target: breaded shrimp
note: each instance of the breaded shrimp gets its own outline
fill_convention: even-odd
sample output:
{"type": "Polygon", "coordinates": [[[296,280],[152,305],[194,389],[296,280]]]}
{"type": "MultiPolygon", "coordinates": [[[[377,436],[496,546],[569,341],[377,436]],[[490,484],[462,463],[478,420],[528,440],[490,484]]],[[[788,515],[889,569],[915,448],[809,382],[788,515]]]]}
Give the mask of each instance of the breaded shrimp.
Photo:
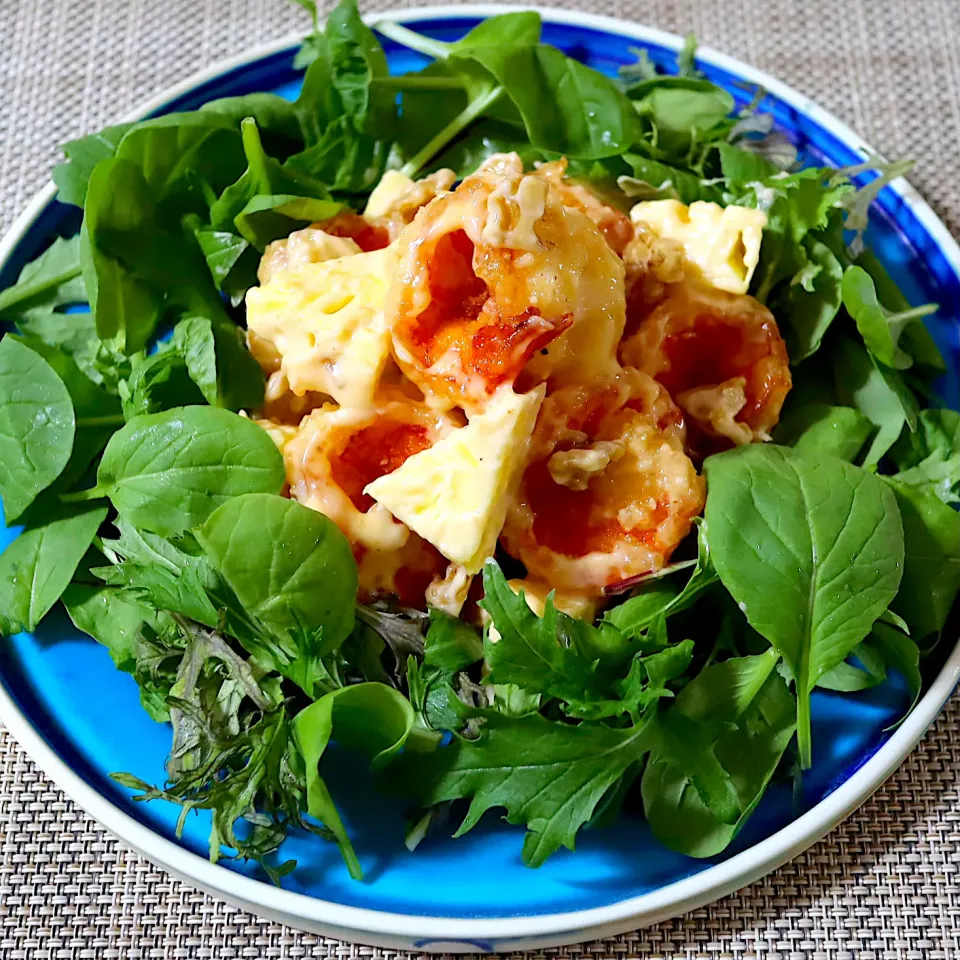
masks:
{"type": "Polygon", "coordinates": [[[684,427],[681,414],[667,394],[651,377],[629,368],[595,386],[569,386],[547,396],[540,413],[530,461],[507,517],[501,540],[507,551],[526,565],[530,575],[560,590],[573,590],[597,597],[608,587],[625,579],[662,568],[702,510],[705,496],[704,482],[683,450],[684,427]]]}
{"type": "Polygon", "coordinates": [[[639,321],[634,332],[624,340],[620,352],[621,361],[656,378],[685,412],[688,428],[688,445],[696,455],[703,456],[731,446],[769,439],[792,383],[786,348],[770,311],[752,297],[687,283],[668,288],[665,298],[639,321]]]}
{"type": "Polygon", "coordinates": [[[615,351],[624,323],[623,266],[590,220],[578,211],[565,208],[541,177],[523,174],[521,159],[511,154],[493,156],[452,193],[428,203],[401,236],[401,258],[387,302],[386,317],[392,331],[394,356],[404,373],[420,387],[430,404],[441,410],[457,406],[473,411],[481,409],[499,385],[515,383],[523,371],[523,390],[550,379],[559,383],[598,377],[616,368],[615,351]]]}

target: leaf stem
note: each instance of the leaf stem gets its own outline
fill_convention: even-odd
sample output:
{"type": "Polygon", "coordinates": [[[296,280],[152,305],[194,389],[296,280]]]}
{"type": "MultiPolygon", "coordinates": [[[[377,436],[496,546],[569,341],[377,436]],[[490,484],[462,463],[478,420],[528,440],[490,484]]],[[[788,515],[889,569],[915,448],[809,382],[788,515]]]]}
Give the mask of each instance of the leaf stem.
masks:
{"type": "Polygon", "coordinates": [[[400,91],[413,90],[464,90],[464,83],[458,77],[426,77],[414,75],[375,77],[371,82],[390,89],[395,89],[400,91]]]}
{"type": "Polygon", "coordinates": [[[450,44],[427,37],[397,23],[390,21],[386,21],[374,25],[375,31],[403,46],[439,60],[445,60],[449,54],[450,44]]]}
{"type": "Polygon", "coordinates": [[[98,486],[92,488],[71,493],[61,494],[58,499],[64,503],[73,503],[105,498],[108,494],[98,486]]]}
{"type": "Polygon", "coordinates": [[[798,718],[797,727],[797,737],[801,769],[809,769],[812,764],[812,752],[810,706],[810,694],[804,692],[798,685],[797,694],[797,714],[798,718]]]}
{"type": "Polygon", "coordinates": [[[126,422],[123,414],[114,414],[95,417],[78,418],[76,421],[76,427],[89,427],[104,426],[121,425],[126,422]]]}
{"type": "Polygon", "coordinates": [[[461,113],[439,132],[401,168],[400,173],[412,178],[444,147],[499,99],[505,92],[504,87],[498,85],[481,97],[468,104],[461,113]]]}
{"type": "Polygon", "coordinates": [[[886,318],[888,323],[895,322],[905,324],[915,320],[922,319],[937,312],[939,305],[934,303],[928,303],[900,312],[889,314],[886,318]]]}

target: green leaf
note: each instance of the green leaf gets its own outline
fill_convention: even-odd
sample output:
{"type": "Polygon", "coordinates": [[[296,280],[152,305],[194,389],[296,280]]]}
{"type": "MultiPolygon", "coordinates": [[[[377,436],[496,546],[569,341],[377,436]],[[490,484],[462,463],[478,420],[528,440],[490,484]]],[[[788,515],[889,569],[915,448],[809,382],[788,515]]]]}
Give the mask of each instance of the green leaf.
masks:
{"type": "Polygon", "coordinates": [[[361,19],[355,0],[344,0],[333,9],[327,18],[325,34],[329,56],[332,82],[347,115],[351,117],[358,131],[375,134],[379,139],[391,139],[396,118],[396,99],[394,91],[375,82],[388,75],[388,66],[383,49],[371,30],[361,19]]]}
{"type": "Polygon", "coordinates": [[[947,409],[930,409],[919,412],[917,432],[904,433],[890,451],[890,456],[900,472],[894,478],[902,483],[930,490],[946,503],[960,502],[960,413],[947,409]]]}
{"type": "Polygon", "coordinates": [[[204,403],[204,398],[190,376],[183,358],[179,352],[165,345],[163,349],[148,356],[138,354],[133,359],[131,374],[127,382],[120,384],[121,397],[124,415],[127,421],[143,415],[156,413],[184,406],[204,403]]]}
{"type": "Polygon", "coordinates": [[[197,534],[197,539],[243,607],[255,621],[279,636],[294,639],[285,651],[289,660],[276,666],[312,696],[316,679],[324,674],[319,659],[336,649],[353,631],[357,573],[349,543],[333,522],[314,510],[280,496],[254,493],[229,500],[212,513],[197,534]]]}
{"type": "Polygon", "coordinates": [[[766,180],[774,176],[779,172],[777,166],[759,154],[743,149],[732,143],[721,143],[717,146],[720,158],[722,175],[728,184],[737,183],[744,184],[766,180]]]}
{"type": "Polygon", "coordinates": [[[61,350],[33,337],[18,337],[10,335],[46,361],[67,389],[74,409],[75,429],[71,456],[60,477],[60,487],[79,478],[107,442],[110,436],[123,422],[118,399],[88,379],[69,355],[61,350]]]}
{"type": "Polygon", "coordinates": [[[809,695],[821,675],[841,663],[896,596],[903,566],[904,536],[894,497],[879,477],[838,459],[797,454],[783,447],[753,445],[708,458],[705,464],[708,487],[706,513],[712,558],[721,580],[738,604],[752,627],[773,644],[796,678],[799,717],[798,739],[803,767],[810,766],[809,695]]]}
{"type": "Polygon", "coordinates": [[[71,583],[64,592],[62,600],[74,625],[106,648],[118,669],[134,676],[139,688],[142,705],[154,721],[165,722],[171,717],[166,702],[173,680],[163,669],[163,661],[156,662],[157,651],[151,648],[146,639],[147,630],[157,632],[171,628],[172,622],[145,603],[131,597],[115,587],[101,587],[80,583],[71,583]]]}
{"type": "Polygon", "coordinates": [[[247,240],[229,231],[206,228],[198,221],[193,227],[194,234],[217,288],[229,296],[237,304],[250,287],[256,284],[259,255],[247,240]]]}
{"type": "Polygon", "coordinates": [[[209,407],[186,407],[135,418],[110,439],[100,464],[96,489],[84,492],[84,497],[108,496],[115,507],[132,525],[166,536],[173,536],[200,525],[222,503],[243,493],[279,493],[285,482],[284,462],[272,440],[256,423],[225,410],[209,407]]]}
{"type": "Polygon", "coordinates": [[[69,461],[75,433],[75,420],[73,406],[68,390],[49,363],[28,347],[11,337],[4,337],[0,343],[0,492],[7,524],[16,520],[44,489],[59,477],[69,461]]]}
{"type": "Polygon", "coordinates": [[[195,316],[183,318],[174,329],[173,345],[182,357],[190,377],[209,404],[235,411],[258,408],[262,405],[265,385],[262,369],[246,348],[242,331],[229,321],[218,319],[212,322],[208,317],[195,316]]]}
{"type": "Polygon", "coordinates": [[[656,142],[658,149],[679,160],[688,156],[692,145],[705,133],[723,123],[734,108],[733,96],[708,81],[684,78],[680,83],[664,77],[646,82],[630,91],[638,113],[652,122],[657,131],[656,142]],[[641,91],[645,91],[642,96],[636,95],[641,91]]]}
{"type": "Polygon", "coordinates": [[[960,587],[960,513],[944,503],[933,494],[890,478],[884,478],[895,494],[903,524],[905,547],[903,575],[899,592],[890,607],[909,624],[911,635],[918,642],[932,636],[940,636],[960,587]]]}
{"type": "Polygon", "coordinates": [[[182,216],[189,212],[206,215],[208,207],[206,188],[218,194],[241,174],[244,168],[244,158],[238,130],[233,118],[212,110],[167,114],[139,122],[127,132],[117,147],[115,158],[133,163],[140,171],[158,215],[167,226],[178,226],[182,216]]]}
{"type": "MultiPolygon", "coordinates": [[[[254,233],[252,219],[255,214],[272,211],[277,204],[276,198],[284,198],[279,202],[292,204],[296,200],[328,201],[329,197],[325,185],[285,167],[265,153],[255,120],[247,118],[241,124],[242,144],[248,167],[237,180],[226,187],[218,199],[210,208],[211,227],[216,231],[233,231],[239,228],[238,218],[242,215],[246,230],[245,239],[251,242],[262,238],[260,233],[254,233]],[[259,204],[250,205],[260,197],[259,204]]],[[[288,232],[295,228],[296,216],[288,217],[276,212],[275,216],[288,220],[288,232]]]]}
{"type": "Polygon", "coordinates": [[[120,535],[118,540],[103,540],[103,550],[113,565],[91,569],[91,573],[113,586],[126,588],[127,595],[143,599],[155,610],[179,614],[211,628],[219,627],[221,614],[211,598],[222,599],[220,578],[205,555],[187,552],[185,542],[172,543],[161,537],[136,528],[120,519],[116,524],[120,535]]]}
{"type": "Polygon", "coordinates": [[[89,179],[81,238],[81,251],[84,279],[91,312],[95,316],[97,333],[101,340],[115,342],[119,349],[127,353],[134,353],[144,348],[156,329],[163,303],[163,296],[147,282],[130,258],[126,243],[131,234],[151,235],[154,231],[156,216],[155,205],[145,180],[136,165],[126,160],[111,158],[100,161],[89,179]]]}
{"type": "Polygon", "coordinates": [[[70,239],[56,238],[50,247],[22,269],[16,284],[0,292],[0,318],[9,319],[49,310],[59,306],[81,303],[87,299],[81,275],[80,252],[80,241],[78,236],[70,239]]]}
{"type": "Polygon", "coordinates": [[[57,198],[61,203],[84,207],[88,183],[94,169],[100,161],[114,156],[117,146],[123,137],[132,127],[134,123],[125,123],[104,128],[98,133],[70,141],[61,146],[67,160],[54,166],[52,176],[58,188],[57,198]]]}
{"type": "Polygon", "coordinates": [[[840,262],[827,245],[809,233],[801,240],[808,264],[814,271],[812,279],[806,285],[802,282],[792,282],[771,307],[786,341],[791,365],[795,366],[818,350],[841,305],[841,286],[844,273],[840,262]]]}
{"type": "Polygon", "coordinates": [[[919,322],[918,317],[930,312],[933,308],[910,309],[900,313],[888,314],[880,304],[874,282],[866,271],[858,266],[851,266],[844,272],[842,284],[843,304],[854,319],[868,349],[878,362],[890,368],[901,370],[912,367],[913,359],[900,345],[901,337],[908,325],[919,322]]]}
{"type": "Polygon", "coordinates": [[[85,505],[66,507],[58,504],[49,497],[37,504],[27,520],[25,528],[0,557],[0,636],[33,630],[58,599],[70,581],[106,515],[106,507],[85,505]]]}
{"type": "Polygon", "coordinates": [[[269,93],[256,92],[243,95],[220,98],[203,104],[198,111],[202,114],[214,114],[224,118],[239,130],[240,123],[247,117],[253,118],[272,153],[294,152],[302,145],[303,139],[294,104],[282,96],[269,93]]]}
{"type": "Polygon", "coordinates": [[[329,219],[342,209],[341,203],[328,199],[319,199],[285,194],[254,196],[234,218],[237,229],[248,242],[261,251],[272,241],[286,237],[295,230],[312,223],[329,219]]]}
{"type": "Polygon", "coordinates": [[[721,194],[717,187],[703,182],[699,177],[683,169],[634,153],[625,153],[622,158],[632,169],[632,177],[619,177],[618,184],[627,196],[637,200],[672,198],[687,204],[697,201],[720,201],[721,194]]]}
{"type": "Polygon", "coordinates": [[[446,673],[453,674],[465,669],[483,657],[483,643],[476,630],[458,617],[452,616],[436,608],[429,609],[430,625],[424,641],[424,666],[436,668],[446,673]]]}
{"type": "Polygon", "coordinates": [[[380,683],[362,683],[330,692],[299,712],[294,721],[295,738],[305,763],[308,813],[322,822],[333,832],[350,873],[354,879],[362,879],[363,872],[333,800],[318,768],[323,755],[332,737],[343,747],[360,751],[370,757],[374,768],[379,768],[404,747],[416,717],[410,702],[393,688],[380,683]]]}
{"type": "Polygon", "coordinates": [[[461,798],[470,798],[468,813],[455,835],[459,837],[471,829],[489,808],[504,807],[509,823],[524,823],[528,829],[523,848],[523,861],[530,866],[539,866],[561,846],[573,849],[577,832],[593,815],[602,797],[625,773],[647,753],[655,737],[650,721],[620,729],[598,724],[573,725],[550,722],[537,713],[516,718],[485,711],[479,737],[472,741],[457,736],[452,743],[431,754],[404,756],[398,761],[400,785],[425,806],[461,798]]]}
{"type": "Polygon", "coordinates": [[[793,447],[800,454],[830,456],[852,462],[856,459],[873,430],[873,425],[870,420],[854,408],[823,403],[817,403],[789,406],[789,400],[774,434],[776,443],[793,447]]]}
{"type": "Polygon", "coordinates": [[[897,371],[879,365],[861,345],[844,337],[835,344],[831,358],[838,392],[842,402],[855,408],[872,422],[876,431],[862,462],[864,466],[875,466],[899,437],[905,424],[912,429],[916,426],[918,405],[897,371]]]}
{"type": "Polygon", "coordinates": [[[644,811],[655,835],[668,846],[689,856],[706,857],[717,855],[731,843],[756,807],[793,736],[796,725],[795,701],[775,669],[777,656],[771,652],[756,656],[732,659],[706,668],[684,688],[669,712],[689,719],[688,739],[656,744],[641,781],[644,811]],[[690,751],[707,749],[722,773],[719,779],[732,791],[736,813],[725,820],[712,809],[697,783],[690,751]],[[723,723],[731,724],[714,738],[707,736],[710,727],[723,723]]]}

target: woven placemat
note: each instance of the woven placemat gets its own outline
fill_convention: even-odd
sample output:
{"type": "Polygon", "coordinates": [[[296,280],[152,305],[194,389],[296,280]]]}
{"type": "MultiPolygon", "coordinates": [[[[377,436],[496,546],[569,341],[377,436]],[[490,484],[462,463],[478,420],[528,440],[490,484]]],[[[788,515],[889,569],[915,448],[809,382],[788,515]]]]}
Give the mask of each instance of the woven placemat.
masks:
{"type": "MultiPolygon", "coordinates": [[[[925,740],[899,771],[857,814],[802,857],[742,892],[680,919],[628,935],[553,953],[559,957],[729,958],[847,960],[953,960],[960,957],[960,696],[955,696],[925,740]]],[[[960,0],[590,0],[561,4],[622,17],[679,33],[694,30],[702,42],[771,72],[835,112],[887,156],[912,155],[918,160],[912,179],[955,233],[960,232],[960,185],[956,161],[960,142],[960,0]]],[[[252,916],[182,884],[112,839],[47,781],[7,733],[0,731],[0,956],[6,960],[62,960],[349,957],[385,957],[387,952],[311,936],[252,916]]],[[[0,227],[7,228],[33,192],[45,182],[59,142],[115,119],[149,96],[212,62],[305,26],[302,10],[278,0],[0,0],[0,227]]]]}

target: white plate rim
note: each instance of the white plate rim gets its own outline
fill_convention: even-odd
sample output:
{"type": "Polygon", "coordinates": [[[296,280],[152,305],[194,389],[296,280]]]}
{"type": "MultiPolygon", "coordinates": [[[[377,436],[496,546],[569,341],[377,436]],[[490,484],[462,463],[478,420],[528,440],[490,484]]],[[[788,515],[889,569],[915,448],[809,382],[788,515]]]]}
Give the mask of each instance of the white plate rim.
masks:
{"type": "MultiPolygon", "coordinates": [[[[890,739],[852,775],[812,809],[771,836],[723,862],[658,889],[602,907],[525,917],[461,918],[394,913],[344,905],[277,888],[216,865],[150,830],[90,786],[61,759],[22,713],[4,685],[0,683],[0,719],[37,765],[77,804],[115,836],[175,875],[229,900],[290,923],[370,942],[415,944],[418,949],[476,951],[562,944],[619,933],[680,915],[742,888],[803,852],[859,807],[900,765],[930,727],[960,680],[960,646],[958,642],[931,686],[890,739]]],[[[679,50],[683,42],[679,36],[612,17],[525,5],[468,3],[383,11],[363,18],[372,25],[384,20],[408,23],[443,17],[486,17],[510,11],[537,10],[545,21],[597,29],[679,50]]],[[[819,124],[863,157],[879,155],[849,127],[814,102],[768,74],[707,47],[699,47],[697,58],[755,83],[819,124]]],[[[145,102],[123,119],[137,120],[224,73],[292,47],[301,40],[300,34],[269,43],[200,71],[145,102]]],[[[960,247],[928,204],[903,177],[889,185],[911,209],[960,278],[960,247]]],[[[0,269],[57,193],[52,182],[36,194],[0,241],[0,269]]]]}

